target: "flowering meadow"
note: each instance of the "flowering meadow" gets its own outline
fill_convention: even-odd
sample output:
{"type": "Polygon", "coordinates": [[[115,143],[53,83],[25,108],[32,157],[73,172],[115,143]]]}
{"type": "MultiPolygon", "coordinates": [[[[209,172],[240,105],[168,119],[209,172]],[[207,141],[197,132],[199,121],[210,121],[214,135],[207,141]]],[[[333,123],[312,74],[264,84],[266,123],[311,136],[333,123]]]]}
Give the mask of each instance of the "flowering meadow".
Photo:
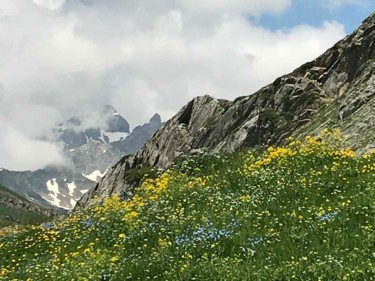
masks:
{"type": "Polygon", "coordinates": [[[345,145],[338,131],[325,130],[317,137],[307,137],[302,141],[290,139],[285,147],[271,147],[261,150],[220,155],[210,155],[190,158],[153,179],[146,176],[130,200],[117,195],[99,202],[88,209],[36,226],[0,229],[0,280],[223,280],[375,280],[375,152],[358,156],[345,145]]]}

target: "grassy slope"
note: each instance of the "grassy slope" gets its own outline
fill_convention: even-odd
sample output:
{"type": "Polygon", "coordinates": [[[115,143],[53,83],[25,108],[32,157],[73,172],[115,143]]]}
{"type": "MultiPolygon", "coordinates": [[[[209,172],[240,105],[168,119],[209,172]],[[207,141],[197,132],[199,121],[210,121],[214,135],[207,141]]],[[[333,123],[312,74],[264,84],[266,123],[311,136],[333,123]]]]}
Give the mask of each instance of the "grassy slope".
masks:
{"type": "MultiPolygon", "coordinates": [[[[48,219],[47,216],[42,215],[38,213],[29,211],[25,209],[17,209],[13,208],[8,204],[0,203],[0,227],[10,226],[11,225],[22,224],[39,223],[48,219]]],[[[9,200],[26,202],[29,204],[33,204],[27,200],[16,193],[0,185],[0,197],[6,200],[9,200]]]]}
{"type": "Polygon", "coordinates": [[[227,155],[194,158],[165,173],[155,180],[145,180],[132,201],[122,201],[117,195],[85,211],[43,226],[7,232],[0,237],[0,280],[274,280],[375,280],[375,235],[373,223],[375,219],[375,153],[355,158],[350,149],[339,149],[337,133],[326,133],[320,138],[307,138],[304,143],[293,142],[285,148],[269,149],[261,153],[238,153],[227,155]]]}

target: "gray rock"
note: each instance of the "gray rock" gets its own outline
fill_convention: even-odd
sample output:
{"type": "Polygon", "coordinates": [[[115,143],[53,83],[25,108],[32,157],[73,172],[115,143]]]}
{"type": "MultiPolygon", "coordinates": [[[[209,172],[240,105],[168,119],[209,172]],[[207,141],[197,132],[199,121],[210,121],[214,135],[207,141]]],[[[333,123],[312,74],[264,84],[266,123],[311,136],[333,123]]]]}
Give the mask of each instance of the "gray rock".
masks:
{"type": "Polygon", "coordinates": [[[356,143],[356,148],[367,147],[375,140],[375,124],[374,77],[373,72],[375,60],[375,14],[371,14],[354,33],[340,41],[318,58],[303,65],[291,73],[281,77],[252,95],[238,98],[233,101],[219,100],[207,95],[193,99],[172,118],[135,154],[122,158],[93,189],[83,196],[75,208],[88,206],[93,195],[103,198],[117,192],[131,192],[132,183],[126,180],[127,172],[141,166],[148,166],[160,169],[166,169],[175,161],[197,150],[212,152],[228,152],[260,145],[277,145],[283,143],[287,137],[292,135],[299,137],[316,132],[324,127],[337,127],[350,135],[350,144],[356,143]],[[360,119],[365,126],[360,125],[360,119]]]}

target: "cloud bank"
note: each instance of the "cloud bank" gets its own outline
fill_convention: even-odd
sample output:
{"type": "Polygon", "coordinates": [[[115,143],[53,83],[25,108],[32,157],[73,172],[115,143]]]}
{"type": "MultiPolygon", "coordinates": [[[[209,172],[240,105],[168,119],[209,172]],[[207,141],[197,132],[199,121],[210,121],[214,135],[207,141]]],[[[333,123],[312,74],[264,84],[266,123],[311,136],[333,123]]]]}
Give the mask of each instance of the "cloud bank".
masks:
{"type": "Polygon", "coordinates": [[[220,98],[233,99],[240,95],[248,95],[282,75],[319,55],[344,35],[344,27],[336,22],[324,22],[319,28],[303,25],[287,30],[270,31],[256,24],[256,19],[263,14],[280,14],[292,4],[291,0],[236,1],[226,0],[189,1],[181,0],[158,1],[130,0],[3,0],[0,9],[0,118],[0,167],[19,170],[40,168],[49,163],[61,163],[60,148],[37,138],[47,133],[57,123],[79,112],[97,110],[102,105],[111,104],[134,126],[146,121],[157,111],[165,119],[171,117],[179,108],[195,96],[209,94],[220,98]]]}
{"type": "Polygon", "coordinates": [[[326,8],[331,9],[335,9],[340,8],[346,5],[359,6],[369,6],[370,4],[370,0],[320,0],[321,5],[326,8]]]}

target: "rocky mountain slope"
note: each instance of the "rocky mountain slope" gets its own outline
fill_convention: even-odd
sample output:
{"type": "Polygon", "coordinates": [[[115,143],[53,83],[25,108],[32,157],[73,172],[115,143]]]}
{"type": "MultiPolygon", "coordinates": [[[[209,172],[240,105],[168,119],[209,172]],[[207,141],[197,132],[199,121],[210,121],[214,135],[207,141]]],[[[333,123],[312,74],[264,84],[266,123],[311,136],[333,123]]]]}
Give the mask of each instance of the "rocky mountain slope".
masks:
{"type": "Polygon", "coordinates": [[[16,224],[31,223],[39,223],[57,215],[57,212],[47,209],[41,207],[29,201],[8,189],[0,185],[0,227],[16,224]]]}
{"type": "Polygon", "coordinates": [[[50,166],[34,171],[25,171],[17,172],[4,169],[0,170],[0,183],[28,199],[46,208],[61,209],[69,210],[73,207],[78,199],[93,186],[106,172],[108,168],[114,164],[124,155],[134,153],[161,127],[161,118],[157,113],[149,122],[130,131],[128,122],[111,106],[105,106],[101,112],[94,113],[90,116],[75,116],[53,129],[54,141],[63,145],[66,162],[66,166],[50,166]]]}
{"type": "Polygon", "coordinates": [[[200,151],[217,152],[227,152],[266,144],[271,145],[281,144],[288,136],[293,135],[299,137],[316,132],[324,127],[337,127],[349,136],[349,143],[358,150],[370,149],[375,143],[375,75],[373,71],[375,67],[375,12],[364,21],[356,31],[340,41],[318,58],[303,65],[291,73],[277,79],[271,84],[248,96],[240,97],[233,101],[219,100],[209,96],[198,97],[192,100],[171,119],[135,154],[122,158],[93,189],[86,193],[78,203],[77,208],[88,205],[94,195],[104,198],[114,193],[131,193],[130,182],[127,178],[129,174],[140,169],[139,167],[153,167],[164,170],[174,161],[186,155],[200,151]]]}
{"type": "Polygon", "coordinates": [[[7,187],[14,192],[42,207],[62,211],[63,209],[67,210],[70,206],[74,205],[76,200],[80,197],[96,183],[88,179],[78,172],[75,172],[69,168],[49,166],[35,171],[10,171],[3,169],[0,173],[0,183],[7,187]]]}

